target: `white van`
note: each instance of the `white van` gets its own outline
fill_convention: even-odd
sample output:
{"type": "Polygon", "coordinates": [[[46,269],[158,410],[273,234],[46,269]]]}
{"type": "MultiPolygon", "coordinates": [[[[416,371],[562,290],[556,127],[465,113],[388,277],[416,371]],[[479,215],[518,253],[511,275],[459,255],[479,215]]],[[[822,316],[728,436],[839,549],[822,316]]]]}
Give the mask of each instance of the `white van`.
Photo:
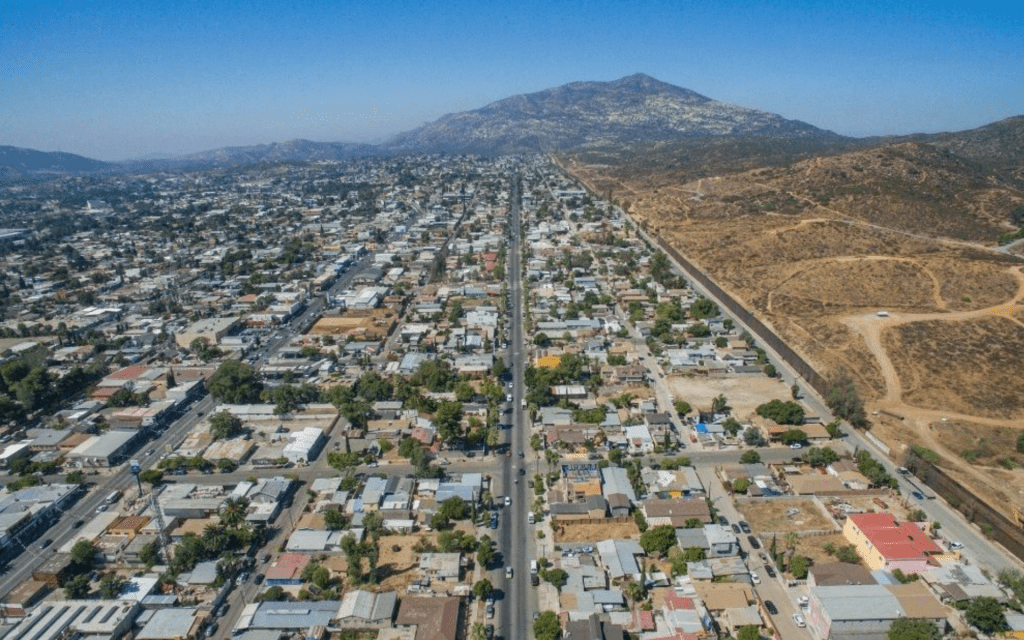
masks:
{"type": "Polygon", "coordinates": [[[538,565],[537,560],[531,560],[530,563],[530,571],[531,575],[534,575],[538,573],[538,565]]]}
{"type": "Polygon", "coordinates": [[[535,524],[535,516],[533,512],[529,512],[528,515],[528,523],[531,524],[535,524]]]}

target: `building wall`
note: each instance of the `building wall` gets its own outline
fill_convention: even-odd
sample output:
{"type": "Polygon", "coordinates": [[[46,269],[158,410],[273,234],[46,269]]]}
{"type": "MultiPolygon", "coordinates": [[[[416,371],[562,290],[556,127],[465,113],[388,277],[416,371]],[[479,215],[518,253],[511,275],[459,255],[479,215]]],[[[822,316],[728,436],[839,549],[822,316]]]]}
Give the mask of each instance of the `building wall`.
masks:
{"type": "Polygon", "coordinates": [[[864,561],[871,570],[885,569],[886,565],[886,560],[882,555],[871,543],[852,519],[848,518],[844,526],[843,533],[845,538],[855,547],[858,554],[864,561]]]}

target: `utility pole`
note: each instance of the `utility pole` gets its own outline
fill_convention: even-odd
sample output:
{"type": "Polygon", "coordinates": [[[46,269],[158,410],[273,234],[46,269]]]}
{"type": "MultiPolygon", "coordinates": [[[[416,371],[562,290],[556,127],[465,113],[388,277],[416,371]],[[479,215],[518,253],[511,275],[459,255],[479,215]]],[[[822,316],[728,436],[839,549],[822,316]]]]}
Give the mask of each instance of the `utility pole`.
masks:
{"type": "MultiPolygon", "coordinates": [[[[152,488],[149,494],[149,505],[154,514],[158,529],[158,539],[163,548],[164,556],[168,563],[171,559],[171,548],[170,541],[167,534],[163,517],[160,509],[155,498],[155,493],[152,488]]],[[[136,479],[140,497],[143,493],[140,477],[141,466],[138,460],[134,459],[130,461],[130,471],[136,479]]]]}

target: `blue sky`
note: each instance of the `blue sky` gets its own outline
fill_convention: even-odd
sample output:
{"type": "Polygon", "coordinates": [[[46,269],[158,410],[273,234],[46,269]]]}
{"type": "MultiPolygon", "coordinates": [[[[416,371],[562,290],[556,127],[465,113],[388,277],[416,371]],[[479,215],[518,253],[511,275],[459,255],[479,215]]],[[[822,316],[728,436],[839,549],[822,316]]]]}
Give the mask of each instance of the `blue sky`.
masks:
{"type": "Polygon", "coordinates": [[[963,130],[1024,113],[1024,2],[858,1],[841,2],[732,0],[720,2],[677,0],[645,2],[468,2],[323,0],[318,2],[79,0],[0,4],[0,145],[67,151],[106,160],[307,138],[322,141],[378,141],[451,112],[476,108],[505,97],[580,80],[611,80],[640,71],[715,99],[776,113],[850,136],[963,130]]]}

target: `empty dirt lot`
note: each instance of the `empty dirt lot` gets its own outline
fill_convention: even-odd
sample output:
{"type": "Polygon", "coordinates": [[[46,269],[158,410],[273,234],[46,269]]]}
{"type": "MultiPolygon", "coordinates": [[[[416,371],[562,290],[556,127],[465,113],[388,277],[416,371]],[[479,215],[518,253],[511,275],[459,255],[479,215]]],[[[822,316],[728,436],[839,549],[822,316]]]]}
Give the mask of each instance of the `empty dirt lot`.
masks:
{"type": "Polygon", "coordinates": [[[821,506],[814,499],[798,500],[765,500],[738,503],[737,507],[756,535],[763,535],[772,533],[781,534],[806,531],[838,529],[838,525],[826,514],[821,506]],[[797,510],[791,515],[787,515],[791,510],[797,510]]]}
{"type": "Polygon", "coordinates": [[[574,524],[570,522],[557,525],[554,530],[555,543],[568,542],[596,542],[607,539],[639,539],[640,531],[634,522],[622,523],[594,524],[574,524]]]}
{"type": "Polygon", "coordinates": [[[709,378],[701,376],[674,375],[666,378],[673,397],[687,402],[693,406],[694,410],[710,410],[713,399],[720,395],[725,395],[736,419],[744,420],[754,416],[756,407],[773,399],[791,400],[791,389],[777,380],[770,379],[762,375],[727,378],[709,378]]]}

